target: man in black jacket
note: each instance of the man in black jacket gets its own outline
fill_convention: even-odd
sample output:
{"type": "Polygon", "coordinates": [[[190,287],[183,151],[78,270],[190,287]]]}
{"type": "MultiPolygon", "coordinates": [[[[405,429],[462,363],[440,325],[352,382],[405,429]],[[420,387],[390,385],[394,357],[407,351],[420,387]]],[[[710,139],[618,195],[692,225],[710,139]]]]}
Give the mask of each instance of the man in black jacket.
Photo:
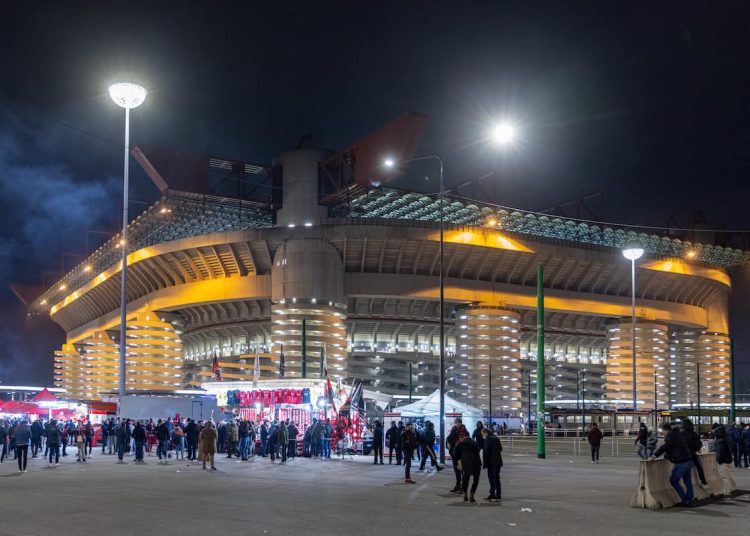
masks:
{"type": "Polygon", "coordinates": [[[389,453],[389,464],[392,464],[392,460],[394,449],[396,452],[397,465],[401,465],[401,449],[400,445],[401,439],[401,433],[395,421],[392,421],[390,429],[386,433],[386,440],[388,441],[389,453]]]}
{"type": "Polygon", "coordinates": [[[692,483],[692,472],[693,466],[692,453],[690,447],[685,443],[683,434],[677,426],[673,426],[665,422],[662,426],[662,431],[665,435],[665,440],[662,446],[658,448],[650,459],[652,460],[664,454],[665,458],[674,464],[670,479],[670,483],[680,497],[682,506],[691,507],[694,499],[692,483]],[[680,480],[684,481],[685,487],[684,491],[680,484],[680,480]]]}
{"type": "Polygon", "coordinates": [[[185,432],[186,439],[188,452],[188,461],[195,461],[197,456],[197,450],[199,435],[199,429],[196,423],[193,419],[188,419],[188,424],[186,425],[185,432]]]}
{"type": "Polygon", "coordinates": [[[373,440],[374,464],[378,464],[378,456],[381,466],[383,463],[383,448],[384,438],[383,429],[380,422],[376,420],[374,424],[373,433],[373,440]]]}
{"type": "Polygon", "coordinates": [[[484,440],[483,449],[483,466],[486,468],[489,481],[490,492],[486,500],[502,502],[501,492],[500,471],[503,465],[502,454],[502,445],[499,438],[488,428],[484,428],[481,432],[484,440]]]}

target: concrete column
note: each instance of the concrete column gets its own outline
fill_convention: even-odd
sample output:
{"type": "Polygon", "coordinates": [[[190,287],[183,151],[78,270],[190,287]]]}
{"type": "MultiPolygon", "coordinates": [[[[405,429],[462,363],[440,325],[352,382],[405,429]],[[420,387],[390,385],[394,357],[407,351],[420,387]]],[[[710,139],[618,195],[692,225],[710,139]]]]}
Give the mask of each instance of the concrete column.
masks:
{"type": "MultiPolygon", "coordinates": [[[[668,366],[669,360],[668,329],[666,325],[639,320],[636,325],[636,397],[639,402],[637,410],[652,411],[655,404],[654,379],[655,372],[657,383],[656,390],[659,408],[666,408],[668,398],[668,366]]],[[[607,400],[622,400],[616,405],[632,409],[632,327],[630,318],[623,318],[617,323],[608,329],[608,343],[607,376],[605,391],[607,400]]]]}
{"type": "Polygon", "coordinates": [[[282,208],[276,212],[276,225],[284,227],[301,227],[307,225],[317,225],[321,219],[327,216],[327,208],[318,204],[319,199],[318,180],[318,163],[331,153],[328,151],[313,149],[297,149],[280,154],[276,163],[282,167],[282,208]]]}
{"type": "Polygon", "coordinates": [[[321,351],[325,348],[329,373],[331,377],[347,378],[346,299],[343,290],[343,265],[339,252],[329,242],[320,239],[288,240],[276,252],[272,272],[272,322],[273,336],[272,353],[274,362],[278,364],[282,344],[285,357],[286,377],[301,377],[301,350],[302,320],[306,319],[307,366],[308,378],[314,378],[318,376],[321,351]]]}
{"type": "Polygon", "coordinates": [[[489,392],[492,388],[492,413],[496,416],[506,413],[517,414],[522,408],[521,391],[520,346],[520,317],[518,313],[498,306],[475,305],[464,308],[459,311],[457,321],[457,353],[455,373],[462,376],[456,380],[456,393],[460,399],[475,407],[489,411],[489,392]],[[492,386],[489,382],[489,365],[492,365],[492,386]]]}

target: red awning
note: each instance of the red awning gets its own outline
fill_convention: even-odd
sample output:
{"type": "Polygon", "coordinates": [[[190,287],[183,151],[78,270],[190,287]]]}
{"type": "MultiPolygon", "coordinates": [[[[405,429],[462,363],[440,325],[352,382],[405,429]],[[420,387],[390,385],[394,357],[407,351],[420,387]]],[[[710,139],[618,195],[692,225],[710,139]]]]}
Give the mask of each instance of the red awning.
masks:
{"type": "Polygon", "coordinates": [[[45,388],[35,396],[32,399],[33,402],[52,402],[57,401],[57,397],[53,394],[46,388],[45,388]]]}

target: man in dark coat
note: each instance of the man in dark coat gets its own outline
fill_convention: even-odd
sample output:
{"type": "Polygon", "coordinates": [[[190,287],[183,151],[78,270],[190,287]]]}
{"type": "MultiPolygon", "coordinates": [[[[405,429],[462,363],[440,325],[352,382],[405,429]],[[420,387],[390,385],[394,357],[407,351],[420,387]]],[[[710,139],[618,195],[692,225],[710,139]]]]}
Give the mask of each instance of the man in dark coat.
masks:
{"type": "Polygon", "coordinates": [[[484,428],[482,431],[484,441],[483,452],[483,466],[487,471],[489,481],[490,491],[489,495],[485,500],[502,502],[501,494],[500,471],[503,465],[502,454],[503,448],[499,438],[488,428],[484,428]]]}
{"type": "Polygon", "coordinates": [[[464,501],[476,502],[475,497],[475,493],[478,486],[478,481],[481,471],[482,465],[479,448],[475,441],[468,437],[454,447],[452,456],[462,472],[462,489],[464,501]],[[468,487],[470,478],[473,479],[470,494],[467,496],[468,487]]]}
{"type": "Polygon", "coordinates": [[[384,437],[383,430],[382,426],[380,422],[376,420],[374,424],[373,433],[373,440],[374,464],[378,464],[378,456],[381,464],[384,464],[383,459],[383,449],[384,437]]]}
{"type": "Polygon", "coordinates": [[[454,424],[446,440],[446,444],[453,463],[456,483],[451,492],[461,493],[463,489],[462,480],[463,472],[457,467],[457,459],[454,455],[454,449],[463,441],[469,437],[468,429],[462,423],[462,419],[458,417],[454,420],[454,424]]]}
{"type": "Polygon", "coordinates": [[[296,457],[297,453],[297,436],[300,434],[294,422],[287,421],[287,430],[289,439],[288,442],[288,452],[287,457],[292,459],[296,457]]]}
{"type": "Polygon", "coordinates": [[[687,507],[692,507],[694,497],[693,493],[692,480],[693,459],[691,450],[684,442],[683,434],[677,426],[672,427],[669,423],[662,424],[662,432],[666,434],[664,442],[655,452],[651,459],[655,459],[664,454],[665,458],[674,463],[670,479],[670,483],[678,494],[681,500],[681,505],[687,507]],[[680,479],[685,483],[685,490],[680,484],[680,479]]]}
{"type": "Polygon", "coordinates": [[[591,448],[591,463],[599,464],[599,453],[603,434],[596,423],[592,423],[587,437],[591,448]]]}
{"type": "Polygon", "coordinates": [[[404,457],[403,457],[405,469],[405,483],[410,484],[416,483],[410,478],[410,471],[413,454],[418,444],[417,437],[413,427],[412,423],[407,423],[401,436],[401,441],[404,457]]]}
{"type": "Polygon", "coordinates": [[[193,419],[188,419],[188,423],[185,428],[185,433],[188,452],[188,461],[195,461],[197,456],[197,452],[199,437],[199,429],[196,423],[193,419]]]}
{"type": "Polygon", "coordinates": [[[400,432],[397,426],[395,421],[392,421],[391,425],[385,436],[388,442],[389,452],[389,464],[392,464],[392,460],[394,449],[396,452],[396,457],[397,465],[400,465],[401,461],[400,436],[400,432]]]}

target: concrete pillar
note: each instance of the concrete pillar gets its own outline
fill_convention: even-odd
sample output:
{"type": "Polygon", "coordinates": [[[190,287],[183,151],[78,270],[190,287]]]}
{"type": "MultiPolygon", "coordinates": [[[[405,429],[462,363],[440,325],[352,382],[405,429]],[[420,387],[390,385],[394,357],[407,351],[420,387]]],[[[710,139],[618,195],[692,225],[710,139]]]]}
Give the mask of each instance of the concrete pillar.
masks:
{"type": "Polygon", "coordinates": [[[274,362],[278,364],[282,344],[285,357],[285,377],[301,377],[301,356],[302,320],[306,319],[307,366],[308,378],[318,377],[321,351],[325,348],[329,373],[331,377],[347,378],[346,298],[343,291],[343,264],[338,250],[327,241],[318,239],[286,241],[276,252],[272,272],[272,323],[273,335],[272,352],[274,362]]]}
{"type": "Polygon", "coordinates": [[[521,409],[520,329],[520,317],[518,313],[498,306],[472,305],[459,310],[457,321],[458,346],[455,373],[462,376],[456,380],[456,391],[458,398],[477,408],[489,411],[489,393],[492,389],[492,414],[497,417],[505,413],[517,414],[521,409]],[[492,366],[492,385],[489,381],[489,366],[492,366]]]}
{"type": "Polygon", "coordinates": [[[282,167],[282,208],[276,212],[276,225],[282,227],[299,227],[318,224],[321,218],[327,217],[327,207],[319,205],[319,180],[318,163],[329,155],[329,151],[314,149],[297,149],[280,154],[276,163],[282,167]]]}
{"type": "Polygon", "coordinates": [[[673,333],[671,343],[672,351],[670,355],[671,397],[672,404],[688,404],[697,405],[697,385],[698,363],[700,366],[701,404],[728,403],[730,396],[730,373],[729,366],[730,344],[728,334],[698,330],[685,330],[673,333]]]}
{"type": "MultiPolygon", "coordinates": [[[[639,320],[636,325],[636,395],[638,402],[638,410],[649,411],[653,410],[657,401],[660,409],[667,407],[669,389],[668,384],[669,343],[667,326],[651,322],[639,320]],[[655,399],[654,376],[656,372],[656,401],[655,399]]],[[[630,318],[622,318],[619,322],[608,329],[608,343],[607,378],[605,386],[606,398],[611,401],[618,400],[617,405],[624,408],[632,408],[632,326],[630,318]]]]}

